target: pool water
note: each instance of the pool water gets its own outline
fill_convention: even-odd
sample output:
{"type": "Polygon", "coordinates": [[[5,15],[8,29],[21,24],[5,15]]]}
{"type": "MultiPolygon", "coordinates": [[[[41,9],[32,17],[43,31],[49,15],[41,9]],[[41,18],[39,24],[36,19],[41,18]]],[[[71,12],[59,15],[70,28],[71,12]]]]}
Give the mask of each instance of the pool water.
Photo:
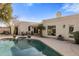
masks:
{"type": "Polygon", "coordinates": [[[53,56],[57,56],[62,55],[57,52],[53,50],[41,42],[42,41],[36,40],[28,40],[24,39],[22,40],[13,41],[7,40],[3,41],[2,39],[0,42],[0,56],[46,56],[44,55],[53,56]]]}

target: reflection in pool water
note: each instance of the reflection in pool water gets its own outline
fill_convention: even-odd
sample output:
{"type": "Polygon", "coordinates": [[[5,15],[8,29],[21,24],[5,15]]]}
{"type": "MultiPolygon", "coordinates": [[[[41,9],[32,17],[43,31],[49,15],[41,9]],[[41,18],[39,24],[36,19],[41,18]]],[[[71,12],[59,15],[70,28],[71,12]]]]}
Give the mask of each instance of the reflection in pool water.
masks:
{"type": "Polygon", "coordinates": [[[12,56],[10,55],[19,56],[43,56],[45,54],[43,54],[34,47],[33,47],[29,44],[28,44],[27,40],[21,40],[16,43],[16,44],[12,41],[7,40],[5,41],[0,41],[0,55],[5,56],[12,56]]]}
{"type": "Polygon", "coordinates": [[[33,40],[35,39],[31,40],[23,39],[19,39],[14,41],[7,40],[3,41],[4,40],[0,40],[0,56],[46,56],[44,55],[51,56],[61,56],[61,54],[60,54],[46,45],[40,41],[38,40],[33,40]]]}

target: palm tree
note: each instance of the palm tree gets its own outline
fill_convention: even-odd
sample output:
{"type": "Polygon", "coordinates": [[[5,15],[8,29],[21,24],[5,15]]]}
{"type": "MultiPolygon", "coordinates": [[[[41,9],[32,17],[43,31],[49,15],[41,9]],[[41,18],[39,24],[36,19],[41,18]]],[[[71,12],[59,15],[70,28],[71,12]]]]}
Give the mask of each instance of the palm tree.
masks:
{"type": "Polygon", "coordinates": [[[10,32],[11,31],[10,20],[11,22],[12,14],[12,8],[10,3],[3,3],[5,4],[1,3],[0,4],[0,20],[1,22],[5,22],[10,28],[10,32]]]}
{"type": "Polygon", "coordinates": [[[39,33],[42,38],[43,34],[42,36],[42,30],[44,30],[46,28],[42,25],[44,24],[40,24],[36,27],[40,30],[40,33],[39,33]]]}

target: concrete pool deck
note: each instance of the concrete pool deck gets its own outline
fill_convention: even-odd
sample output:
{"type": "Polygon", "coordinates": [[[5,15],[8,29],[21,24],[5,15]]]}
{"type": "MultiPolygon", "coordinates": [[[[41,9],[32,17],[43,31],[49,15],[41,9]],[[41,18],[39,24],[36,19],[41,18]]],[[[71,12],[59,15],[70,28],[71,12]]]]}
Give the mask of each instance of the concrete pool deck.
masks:
{"type": "MultiPolygon", "coordinates": [[[[79,56],[79,45],[69,41],[63,41],[51,38],[44,38],[33,36],[31,37],[34,39],[36,39],[41,41],[50,47],[57,51],[61,54],[65,56],[79,56]]],[[[10,35],[5,36],[1,35],[3,36],[0,35],[0,39],[5,38],[12,38],[12,36],[10,35]]]]}
{"type": "Polygon", "coordinates": [[[35,37],[33,36],[32,38],[39,40],[46,44],[50,47],[57,51],[61,54],[65,56],[79,56],[79,45],[77,44],[72,43],[68,41],[63,41],[51,38],[47,38],[35,37]]]}

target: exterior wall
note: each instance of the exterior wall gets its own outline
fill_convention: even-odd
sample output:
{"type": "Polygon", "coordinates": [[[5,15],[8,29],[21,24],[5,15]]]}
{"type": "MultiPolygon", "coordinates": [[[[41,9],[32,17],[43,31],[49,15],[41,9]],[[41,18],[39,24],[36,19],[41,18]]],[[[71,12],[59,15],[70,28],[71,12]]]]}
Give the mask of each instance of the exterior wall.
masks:
{"type": "MultiPolygon", "coordinates": [[[[44,20],[43,23],[46,28],[48,25],[56,25],[56,36],[58,36],[60,34],[64,36],[65,38],[69,38],[69,34],[70,36],[69,31],[69,26],[72,25],[74,26],[74,31],[79,31],[79,15],[71,15],[73,16],[68,16],[57,18],[52,19],[48,20],[44,20]],[[65,28],[63,28],[63,25],[65,25],[65,28]]],[[[49,36],[47,34],[47,27],[46,30],[43,31],[43,35],[45,36],[49,36]]]]}
{"type": "MultiPolygon", "coordinates": [[[[28,32],[28,28],[31,24],[32,25],[36,23],[30,22],[18,21],[14,21],[14,26],[17,27],[18,27],[18,34],[21,34],[23,32],[24,33],[28,32]]],[[[31,30],[32,31],[33,31],[32,27],[31,30]]]]}
{"type": "Polygon", "coordinates": [[[10,28],[8,27],[0,27],[0,33],[4,33],[2,32],[6,31],[10,32],[10,28]]]}
{"type": "Polygon", "coordinates": [[[23,32],[26,33],[28,30],[28,26],[30,26],[30,25],[26,23],[27,24],[20,24],[18,27],[18,32],[20,35],[22,31],[23,32]]]}
{"type": "Polygon", "coordinates": [[[48,26],[47,28],[48,25],[47,24],[43,22],[43,24],[45,28],[42,32],[43,32],[43,36],[48,36],[47,31],[48,26]]]}
{"type": "MultiPolygon", "coordinates": [[[[10,23],[11,29],[11,35],[14,34],[14,28],[17,27],[18,29],[18,34],[21,34],[23,31],[24,33],[28,32],[28,28],[31,24],[32,25],[37,23],[31,22],[20,21],[13,19],[12,20],[10,23]]],[[[3,31],[7,31],[10,32],[10,28],[8,27],[0,27],[0,33],[3,33],[3,31]]],[[[34,30],[31,26],[30,30],[31,29],[30,31],[34,31],[34,30]]],[[[1,22],[1,24],[2,24],[2,23],[1,22]]]]}

